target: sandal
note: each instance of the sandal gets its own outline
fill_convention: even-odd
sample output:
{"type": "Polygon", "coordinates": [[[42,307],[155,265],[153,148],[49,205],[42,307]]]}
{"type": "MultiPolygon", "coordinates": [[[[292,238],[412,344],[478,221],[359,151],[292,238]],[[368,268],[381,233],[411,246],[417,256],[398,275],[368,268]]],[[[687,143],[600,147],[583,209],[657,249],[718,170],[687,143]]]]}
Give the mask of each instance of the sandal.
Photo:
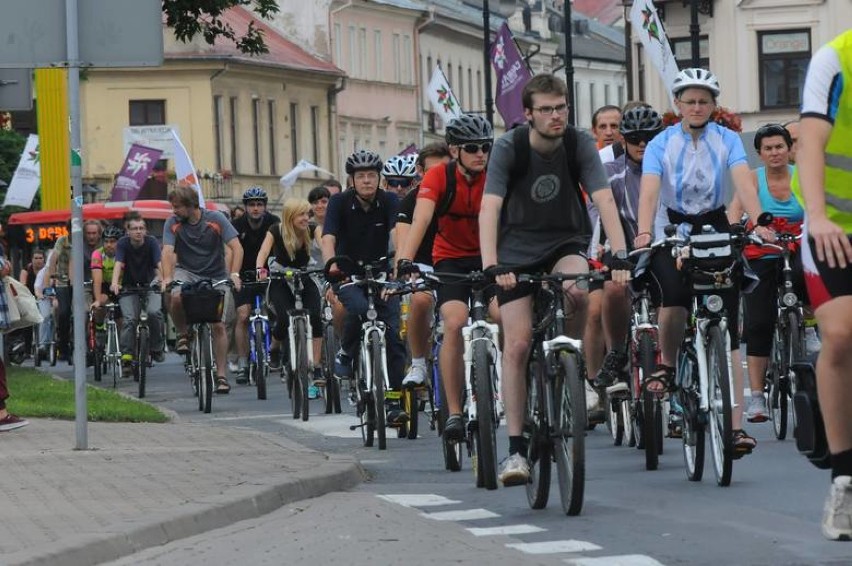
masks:
{"type": "Polygon", "coordinates": [[[674,367],[661,364],[658,364],[655,370],[651,375],[646,377],[642,385],[643,389],[653,393],[662,394],[676,390],[674,389],[674,382],[676,371],[674,367]]]}
{"type": "Polygon", "coordinates": [[[228,394],[231,388],[228,381],[226,377],[219,377],[217,380],[216,394],[228,394]]]}
{"type": "Polygon", "coordinates": [[[747,434],[743,429],[733,430],[733,459],[739,459],[746,455],[751,453],[757,444],[756,439],[747,434]]]}

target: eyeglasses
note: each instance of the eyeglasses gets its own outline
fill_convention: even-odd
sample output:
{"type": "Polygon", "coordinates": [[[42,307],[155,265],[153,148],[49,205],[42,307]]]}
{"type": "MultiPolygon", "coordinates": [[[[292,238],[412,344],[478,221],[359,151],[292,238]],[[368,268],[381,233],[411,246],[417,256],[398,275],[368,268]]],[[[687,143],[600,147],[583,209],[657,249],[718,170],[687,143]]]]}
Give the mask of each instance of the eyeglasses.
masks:
{"type": "Polygon", "coordinates": [[[546,106],[534,107],[533,110],[537,111],[543,115],[548,116],[552,115],[555,112],[559,114],[566,114],[568,110],[568,105],[564,103],[554,106],[546,106]]]}
{"type": "Polygon", "coordinates": [[[475,154],[480,150],[484,153],[489,153],[491,148],[493,144],[490,142],[485,142],[483,143],[471,143],[463,144],[461,147],[465,152],[471,154],[475,154]]]}
{"type": "Polygon", "coordinates": [[[411,179],[403,178],[387,178],[387,187],[400,188],[409,187],[413,181],[411,179]]]}
{"type": "Polygon", "coordinates": [[[657,130],[637,130],[639,131],[628,132],[623,134],[623,137],[626,142],[632,145],[638,145],[642,143],[648,143],[660,132],[657,130]]]}

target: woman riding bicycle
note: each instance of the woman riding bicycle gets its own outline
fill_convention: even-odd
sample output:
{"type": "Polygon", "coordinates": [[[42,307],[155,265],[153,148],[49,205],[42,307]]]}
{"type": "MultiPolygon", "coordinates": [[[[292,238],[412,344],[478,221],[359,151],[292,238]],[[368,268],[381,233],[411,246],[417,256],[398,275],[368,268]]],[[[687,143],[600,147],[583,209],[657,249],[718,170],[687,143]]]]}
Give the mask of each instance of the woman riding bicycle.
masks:
{"type": "MultiPolygon", "coordinates": [[[[305,269],[310,261],[311,239],[309,228],[311,204],[305,199],[290,198],[285,203],[281,217],[282,221],[271,226],[261,246],[256,262],[256,267],[260,270],[267,268],[267,261],[270,268],[292,267],[298,269],[305,269]]],[[[280,278],[271,282],[268,295],[274,317],[274,323],[272,331],[273,343],[270,355],[270,367],[276,368],[280,367],[281,342],[286,342],[289,322],[287,314],[288,310],[294,308],[295,299],[288,283],[280,278]]],[[[318,364],[321,357],[322,334],[321,305],[319,290],[316,285],[309,281],[304,286],[302,300],[309,313],[312,335],[313,359],[318,364]]],[[[322,379],[322,368],[317,365],[314,369],[315,379],[322,379]]]]}
{"type": "MultiPolygon", "coordinates": [[[[750,266],[760,280],[759,284],[749,293],[743,295],[744,307],[744,339],[747,345],[747,362],[751,394],[747,404],[746,417],[749,422],[764,422],[769,419],[764,392],[764,384],[775,327],[778,278],[780,273],[778,252],[750,244],[745,250],[750,266]]],[[[765,166],[752,171],[763,211],[772,213],[774,218],[770,227],[778,233],[800,234],[805,211],[791,192],[791,182],[793,175],[793,166],[789,164],[789,153],[793,143],[789,132],[779,124],[769,124],[758,129],[754,138],[754,146],[765,166]]],[[[794,263],[794,275],[798,295],[802,297],[804,293],[804,279],[801,262],[794,263]]],[[[738,222],[744,209],[736,196],[729,207],[728,216],[731,222],[738,222]]]]}

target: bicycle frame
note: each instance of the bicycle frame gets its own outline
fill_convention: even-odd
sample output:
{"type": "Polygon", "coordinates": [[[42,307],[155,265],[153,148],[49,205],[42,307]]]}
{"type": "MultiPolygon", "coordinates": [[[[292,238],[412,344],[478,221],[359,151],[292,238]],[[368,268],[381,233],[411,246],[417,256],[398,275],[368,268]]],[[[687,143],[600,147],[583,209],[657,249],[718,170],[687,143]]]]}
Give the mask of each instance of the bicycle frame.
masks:
{"type": "Polygon", "coordinates": [[[260,360],[259,356],[263,355],[263,361],[268,364],[269,360],[269,354],[271,347],[271,335],[269,325],[269,317],[265,312],[263,306],[263,296],[258,292],[253,290],[254,296],[254,303],[252,312],[248,320],[250,356],[250,362],[256,363],[260,360]],[[264,334],[264,352],[257,352],[255,341],[256,336],[255,323],[259,321],[262,325],[264,334]]]}
{"type": "Polygon", "coordinates": [[[703,314],[703,316],[696,316],[694,323],[694,337],[693,344],[696,351],[696,359],[699,375],[699,407],[702,412],[709,412],[709,381],[706,350],[705,346],[708,328],[712,325],[718,326],[723,335],[728,373],[729,388],[732,408],[736,408],[732,374],[733,370],[730,352],[730,338],[727,331],[727,316],[709,313],[697,297],[693,297],[693,312],[703,314]]]}

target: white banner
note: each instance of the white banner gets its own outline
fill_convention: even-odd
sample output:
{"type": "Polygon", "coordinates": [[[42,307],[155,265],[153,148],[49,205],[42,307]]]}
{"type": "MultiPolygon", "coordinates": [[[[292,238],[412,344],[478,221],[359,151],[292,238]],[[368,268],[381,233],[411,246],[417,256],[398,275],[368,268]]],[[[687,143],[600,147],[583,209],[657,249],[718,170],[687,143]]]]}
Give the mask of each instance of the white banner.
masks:
{"type": "Polygon", "coordinates": [[[30,134],[13,177],[7,191],[3,206],[18,206],[26,208],[30,208],[35,195],[40,186],[40,165],[39,142],[37,135],[30,134]]]}
{"type": "Polygon", "coordinates": [[[174,159],[174,143],[172,133],[173,130],[179,137],[179,127],[176,125],[148,125],[146,126],[135,126],[125,127],[123,132],[124,154],[126,155],[134,143],[140,145],[157,149],[163,152],[161,156],[162,159],[174,159]]]}
{"type": "Polygon", "coordinates": [[[173,148],[176,178],[178,185],[183,186],[190,186],[195,188],[198,194],[201,209],[205,207],[205,202],[195,167],[194,166],[190,157],[176,132],[172,129],[171,133],[173,140],[173,148]]]}
{"type": "Polygon", "coordinates": [[[440,67],[436,66],[429,84],[427,87],[427,95],[436,113],[439,114],[444,124],[448,123],[451,119],[458,117],[462,112],[460,104],[453,93],[447,80],[440,67]]]}
{"type": "Polygon", "coordinates": [[[280,178],[280,183],[283,188],[288,189],[294,186],[299,176],[304,173],[311,171],[319,171],[334,178],[334,174],[318,166],[313,164],[306,160],[301,159],[293,169],[280,178]]]}
{"type": "Polygon", "coordinates": [[[658,71],[667,89],[672,107],[674,109],[674,98],[671,93],[672,86],[679,70],[661,21],[653,4],[652,0],[635,0],[630,14],[630,20],[635,33],[640,39],[647,57],[658,71]]]}

